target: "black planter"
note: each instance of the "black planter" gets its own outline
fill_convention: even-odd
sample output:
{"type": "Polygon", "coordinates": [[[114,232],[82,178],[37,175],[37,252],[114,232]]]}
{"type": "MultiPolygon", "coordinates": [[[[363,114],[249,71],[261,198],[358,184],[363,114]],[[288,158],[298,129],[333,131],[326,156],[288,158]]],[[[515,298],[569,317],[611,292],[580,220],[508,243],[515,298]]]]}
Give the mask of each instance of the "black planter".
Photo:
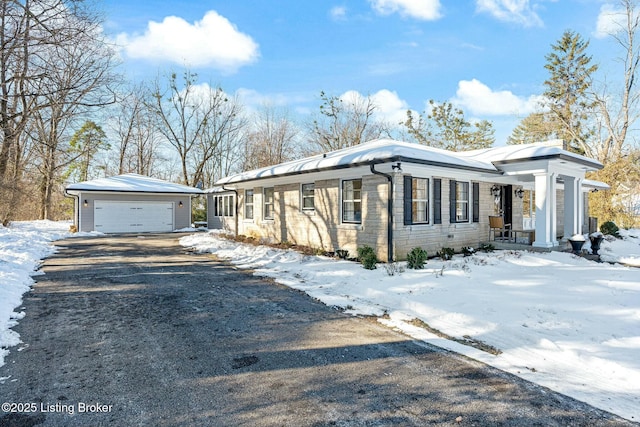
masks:
{"type": "Polygon", "coordinates": [[[598,236],[590,236],[590,240],[591,244],[592,254],[597,255],[598,255],[598,251],[600,250],[600,245],[604,238],[604,236],[600,235],[598,236]]]}
{"type": "Polygon", "coordinates": [[[584,240],[573,240],[569,239],[570,245],[571,243],[572,249],[574,254],[579,255],[583,246],[585,242],[584,240]]]}

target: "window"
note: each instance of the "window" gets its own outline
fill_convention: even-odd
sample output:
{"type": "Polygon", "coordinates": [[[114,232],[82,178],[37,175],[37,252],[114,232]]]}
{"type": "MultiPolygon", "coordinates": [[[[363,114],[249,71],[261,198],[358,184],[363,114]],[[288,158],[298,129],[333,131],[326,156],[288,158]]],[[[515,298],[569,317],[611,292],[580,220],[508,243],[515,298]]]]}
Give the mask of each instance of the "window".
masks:
{"type": "Polygon", "coordinates": [[[264,212],[263,219],[268,220],[274,220],[274,187],[264,188],[263,193],[263,202],[264,212]]]}
{"type": "Polygon", "coordinates": [[[253,219],[254,217],[254,193],[253,189],[249,190],[245,190],[245,219],[253,219]]]}
{"type": "Polygon", "coordinates": [[[215,196],[214,199],[213,206],[214,212],[214,216],[220,217],[224,216],[226,217],[230,217],[234,216],[233,195],[226,195],[224,196],[215,196]]]}
{"type": "Polygon", "coordinates": [[[224,216],[228,216],[230,217],[234,216],[234,209],[235,211],[233,204],[233,196],[229,195],[227,196],[223,196],[224,198],[224,216]]]}
{"type": "Polygon", "coordinates": [[[405,217],[405,225],[412,224],[429,223],[429,180],[425,178],[414,178],[410,176],[404,176],[404,195],[405,217]]]}
{"type": "Polygon", "coordinates": [[[469,182],[456,182],[456,202],[455,206],[456,210],[456,217],[455,215],[456,222],[467,222],[469,219],[469,182]]]}
{"type": "Polygon", "coordinates": [[[450,182],[450,223],[465,222],[469,222],[469,206],[470,200],[469,187],[469,183],[452,180],[450,182]]]}
{"type": "Polygon", "coordinates": [[[357,179],[353,180],[346,180],[342,182],[342,221],[346,223],[361,223],[362,217],[361,199],[362,181],[361,179],[357,179]]]}
{"type": "Polygon", "coordinates": [[[301,188],[302,204],[302,210],[315,210],[314,199],[314,190],[315,186],[314,182],[309,184],[302,184],[301,188]]]}

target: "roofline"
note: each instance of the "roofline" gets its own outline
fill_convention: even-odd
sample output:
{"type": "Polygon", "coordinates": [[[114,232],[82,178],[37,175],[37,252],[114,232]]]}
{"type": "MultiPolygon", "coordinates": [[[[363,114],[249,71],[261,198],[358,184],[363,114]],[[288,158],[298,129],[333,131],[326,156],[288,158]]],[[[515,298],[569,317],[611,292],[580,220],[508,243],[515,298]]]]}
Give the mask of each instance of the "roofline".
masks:
{"type": "Polygon", "coordinates": [[[266,176],[262,176],[245,179],[231,180],[220,184],[216,183],[213,185],[220,186],[229,185],[238,183],[263,180],[291,176],[322,172],[333,170],[347,169],[372,165],[396,162],[404,162],[432,166],[486,173],[502,175],[502,172],[479,167],[467,166],[429,160],[417,159],[400,155],[396,155],[386,159],[370,160],[340,165],[329,166],[322,168],[317,168],[306,170],[294,171],[266,176]]]}
{"type": "Polygon", "coordinates": [[[495,165],[504,165],[509,164],[520,163],[537,160],[548,160],[559,159],[576,163],[595,168],[597,170],[603,169],[603,165],[600,162],[586,158],[581,158],[569,155],[562,153],[552,154],[532,157],[516,159],[510,159],[491,162],[495,165]]]}
{"type": "Polygon", "coordinates": [[[183,195],[190,194],[200,195],[205,194],[203,190],[193,191],[169,192],[150,191],[132,190],[121,190],[99,189],[100,190],[92,189],[87,189],[65,188],[64,192],[70,194],[70,192],[81,192],[104,193],[128,193],[147,194],[170,195],[183,195]]]}

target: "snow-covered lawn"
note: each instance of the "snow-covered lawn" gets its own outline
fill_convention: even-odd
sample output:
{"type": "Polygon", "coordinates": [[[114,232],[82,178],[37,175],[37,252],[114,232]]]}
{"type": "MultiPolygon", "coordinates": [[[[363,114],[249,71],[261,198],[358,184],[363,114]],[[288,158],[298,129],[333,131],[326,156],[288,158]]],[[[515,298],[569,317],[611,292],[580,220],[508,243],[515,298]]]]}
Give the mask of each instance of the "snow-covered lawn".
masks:
{"type": "MultiPolygon", "coordinates": [[[[640,422],[640,269],[591,261],[565,253],[541,253],[505,251],[478,253],[469,257],[456,256],[452,261],[429,260],[424,270],[407,270],[391,277],[382,263],[376,270],[365,270],[358,263],[304,255],[297,252],[243,244],[223,239],[211,231],[181,238],[181,245],[229,259],[238,267],[255,269],[255,274],[274,278],[278,282],[303,291],[329,305],[340,307],[353,314],[378,315],[382,323],[401,330],[415,338],[461,353],[631,420],[640,422]],[[443,333],[439,335],[427,331],[416,319],[443,333]],[[493,347],[499,351],[497,355],[484,351],[493,347]],[[479,345],[462,345],[465,340],[479,345]]],[[[600,253],[608,260],[640,265],[640,238],[640,230],[622,231],[625,240],[603,241],[600,253]]]]}
{"type": "MultiPolygon", "coordinates": [[[[423,270],[406,270],[399,275],[389,276],[383,265],[370,272],[356,263],[312,256],[303,256],[296,252],[242,244],[219,238],[216,234],[202,232],[181,238],[182,245],[229,259],[239,267],[255,269],[256,274],[275,278],[278,282],[304,291],[330,305],[339,306],[354,314],[372,314],[382,316],[381,322],[404,331],[417,339],[459,352],[634,421],[640,420],[640,269],[592,262],[564,253],[543,254],[501,251],[464,258],[458,255],[451,261],[430,260],[423,270]],[[457,340],[445,339],[418,326],[415,318],[457,340]],[[457,342],[466,340],[502,351],[497,355],[457,342]]],[[[51,241],[71,236],[67,222],[34,221],[13,223],[9,228],[0,227],[0,367],[9,348],[20,342],[18,334],[10,329],[26,314],[19,312],[23,293],[29,291],[41,259],[56,251],[51,241]]],[[[609,261],[640,265],[640,238],[640,230],[620,231],[625,240],[604,241],[600,253],[609,261]]]]}
{"type": "Polygon", "coordinates": [[[69,236],[69,222],[38,221],[29,222],[14,222],[8,227],[0,226],[0,366],[4,365],[4,357],[8,352],[7,347],[14,346],[20,343],[19,335],[10,328],[16,325],[18,320],[25,316],[25,312],[13,312],[22,304],[22,295],[29,290],[34,281],[31,276],[36,275],[41,260],[55,252],[55,248],[50,242],[69,236]]]}

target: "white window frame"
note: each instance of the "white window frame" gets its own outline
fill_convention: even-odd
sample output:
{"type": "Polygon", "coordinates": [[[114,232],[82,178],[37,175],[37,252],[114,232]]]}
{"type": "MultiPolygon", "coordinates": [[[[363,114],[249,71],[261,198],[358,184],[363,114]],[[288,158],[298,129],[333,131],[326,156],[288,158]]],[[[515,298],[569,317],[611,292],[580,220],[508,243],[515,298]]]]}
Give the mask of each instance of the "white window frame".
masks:
{"type": "Polygon", "coordinates": [[[430,179],[422,177],[412,177],[411,211],[411,216],[412,224],[430,224],[430,179]],[[416,185],[417,180],[425,181],[425,197],[427,197],[423,199],[415,198],[414,196],[416,189],[416,185]],[[425,216],[425,220],[416,220],[415,218],[417,212],[414,207],[419,203],[424,203],[425,208],[424,210],[425,216]]]}
{"type": "Polygon", "coordinates": [[[362,178],[356,178],[354,179],[345,179],[341,181],[340,186],[341,212],[341,222],[345,224],[362,224],[362,215],[363,211],[362,206],[362,200],[363,182],[362,178]],[[345,184],[354,182],[356,181],[360,181],[359,196],[357,199],[355,196],[356,190],[352,188],[353,195],[353,199],[345,199],[345,184]],[[345,219],[345,212],[346,214],[345,205],[349,203],[353,204],[353,219],[345,219]],[[359,204],[359,210],[356,210],[356,204],[359,204]],[[359,213],[359,217],[360,218],[355,214],[359,213]]]}
{"type": "Polygon", "coordinates": [[[456,181],[456,194],[455,199],[456,205],[455,209],[456,213],[455,223],[466,223],[470,222],[470,207],[472,203],[471,196],[471,185],[469,181],[456,181]],[[459,186],[466,186],[466,199],[462,200],[459,197],[460,192],[459,190],[459,186]],[[466,216],[464,218],[460,218],[459,212],[463,212],[466,216]],[[461,208],[462,206],[467,206],[463,211],[461,208]]]}
{"type": "Polygon", "coordinates": [[[315,211],[315,183],[302,183],[300,188],[301,202],[301,210],[309,212],[315,211]],[[305,196],[305,186],[312,186],[312,192],[310,196],[309,195],[305,196]],[[305,207],[305,200],[309,200],[310,198],[312,206],[310,207],[305,207]]]}
{"type": "Polygon", "coordinates": [[[275,203],[275,194],[274,187],[263,187],[263,220],[271,221],[275,219],[275,209],[274,211],[275,203]],[[271,201],[267,197],[267,192],[270,191],[271,195],[271,201]],[[267,213],[270,209],[270,214],[267,213]]]}
{"type": "Polygon", "coordinates": [[[249,220],[253,220],[255,215],[254,204],[254,198],[255,194],[253,189],[245,189],[244,192],[244,219],[249,220]],[[249,210],[250,207],[251,209],[251,215],[248,214],[249,210]],[[249,202],[249,201],[249,196],[251,200],[251,202],[249,202]]]}

